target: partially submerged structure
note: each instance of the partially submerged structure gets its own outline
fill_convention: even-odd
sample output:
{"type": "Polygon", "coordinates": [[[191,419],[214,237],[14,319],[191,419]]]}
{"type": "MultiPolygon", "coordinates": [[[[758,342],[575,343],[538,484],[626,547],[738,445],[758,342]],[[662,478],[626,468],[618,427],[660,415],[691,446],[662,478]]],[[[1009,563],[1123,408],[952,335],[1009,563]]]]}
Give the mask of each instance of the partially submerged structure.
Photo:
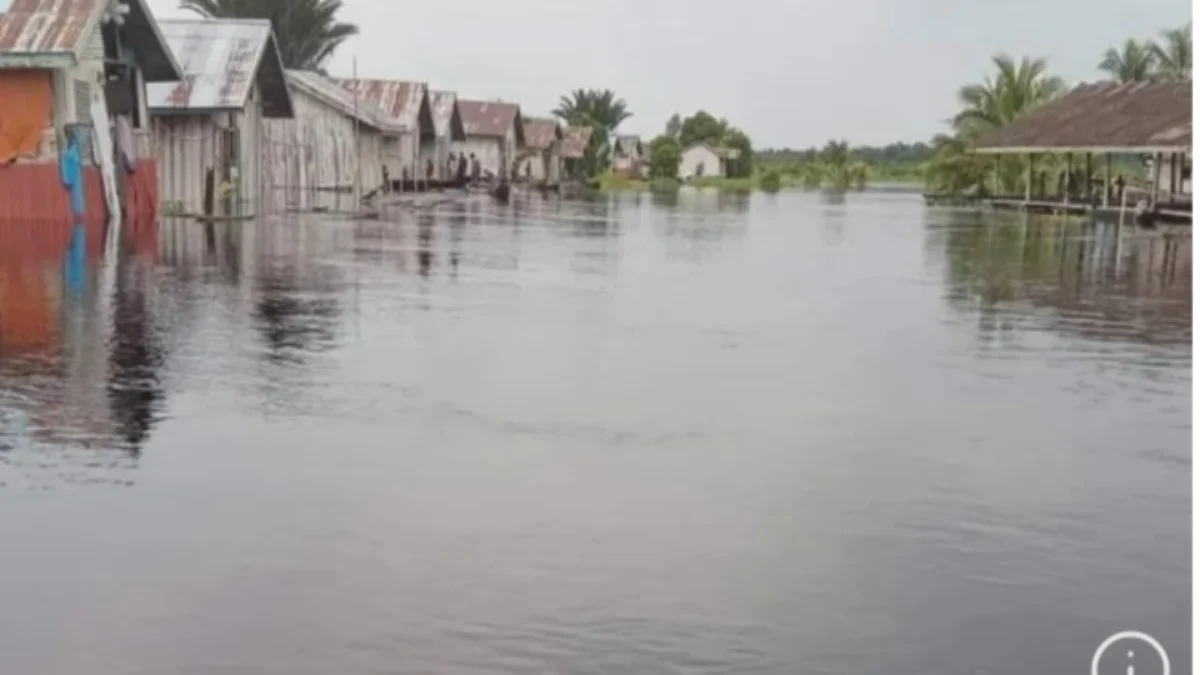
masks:
{"type": "Polygon", "coordinates": [[[1081,85],[1066,94],[1035,109],[1009,125],[980,136],[972,150],[981,154],[1024,156],[1026,163],[1024,197],[997,197],[992,203],[1026,208],[1051,207],[1064,210],[1115,209],[1125,200],[1124,187],[1127,179],[1131,185],[1142,177],[1113,177],[1111,168],[1113,156],[1142,156],[1150,165],[1146,189],[1137,198],[1146,200],[1150,209],[1171,215],[1190,214],[1191,203],[1192,121],[1192,82],[1128,83],[1105,82],[1081,85]],[[1039,155],[1066,155],[1065,187],[1055,199],[1034,200],[1034,159],[1039,155]],[[1094,158],[1103,163],[1102,186],[1092,179],[1094,158]],[[1075,158],[1082,154],[1083,167],[1073,166],[1075,158]]]}
{"type": "Polygon", "coordinates": [[[292,118],[293,105],[270,21],[263,19],[186,19],[161,21],[162,32],[181,65],[182,75],[178,82],[151,84],[148,91],[156,157],[159,163],[161,193],[167,212],[213,215],[252,215],[259,212],[259,202],[264,190],[261,167],[264,151],[262,133],[264,120],[292,118]],[[210,188],[207,175],[211,170],[215,174],[210,188]]]}
{"type": "Polygon", "coordinates": [[[618,135],[615,140],[613,147],[612,167],[613,173],[629,177],[636,177],[640,176],[645,159],[645,153],[643,144],[640,138],[634,135],[618,135]]]}
{"type": "Polygon", "coordinates": [[[270,120],[264,124],[264,186],[275,210],[336,210],[357,208],[360,198],[383,186],[384,145],[396,143],[409,130],[369,102],[357,100],[353,93],[321,74],[307,71],[288,70],[286,74],[295,110],[294,119],[270,120]]]}
{"type": "Polygon", "coordinates": [[[729,177],[732,161],[738,158],[738,153],[736,149],[717,147],[704,143],[694,143],[681,151],[678,178],[685,180],[708,177],[729,177]]]}
{"type": "Polygon", "coordinates": [[[525,143],[518,166],[518,178],[531,182],[555,185],[559,182],[561,171],[561,142],[563,138],[563,132],[557,121],[551,118],[525,118],[523,122],[525,143]]]}
{"type": "Polygon", "coordinates": [[[381,110],[388,118],[388,123],[406,129],[404,134],[386,139],[382,149],[383,163],[389,174],[389,182],[404,179],[414,180],[425,175],[418,167],[422,142],[433,144],[437,136],[426,83],[420,82],[374,79],[339,79],[339,84],[363,101],[381,110]]]}
{"type": "Polygon", "coordinates": [[[422,137],[419,150],[419,164],[423,171],[422,176],[426,176],[428,167],[433,167],[432,180],[449,181],[455,177],[456,167],[450,167],[450,159],[454,143],[466,140],[464,127],[457,103],[457,94],[453,92],[429,90],[427,94],[433,122],[433,135],[422,137]]]}
{"type": "Polygon", "coordinates": [[[593,131],[592,127],[578,126],[567,126],[564,130],[559,152],[562,162],[562,177],[577,180],[589,178],[585,173],[584,160],[590,147],[593,131]]]}
{"type": "Polygon", "coordinates": [[[52,230],[67,239],[77,208],[85,224],[99,225],[114,216],[150,217],[157,211],[156,172],[150,150],[145,84],[177,80],[182,73],[144,0],[13,0],[0,19],[0,137],[0,220],[62,224],[64,228],[52,230]],[[72,206],[71,188],[64,184],[58,160],[68,151],[81,162],[79,204],[72,206]]]}
{"type": "Polygon", "coordinates": [[[499,101],[468,100],[459,98],[458,105],[464,128],[465,140],[455,144],[456,154],[473,155],[479,160],[483,175],[490,174],[499,178],[510,178],[516,163],[519,150],[524,147],[525,139],[523,121],[519,105],[499,101]]]}

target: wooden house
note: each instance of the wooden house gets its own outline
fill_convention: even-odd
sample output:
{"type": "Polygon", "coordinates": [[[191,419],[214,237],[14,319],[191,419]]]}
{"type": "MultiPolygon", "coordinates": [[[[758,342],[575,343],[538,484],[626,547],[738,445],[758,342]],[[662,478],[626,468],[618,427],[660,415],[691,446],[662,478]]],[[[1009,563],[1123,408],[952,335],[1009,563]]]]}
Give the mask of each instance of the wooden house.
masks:
{"type": "Polygon", "coordinates": [[[383,151],[383,162],[392,181],[405,179],[414,180],[425,175],[418,167],[422,143],[434,144],[437,136],[426,83],[419,82],[375,79],[339,79],[339,83],[358,98],[382,110],[388,117],[389,123],[407,129],[403,134],[385,140],[383,151]]]}
{"type": "Polygon", "coordinates": [[[560,150],[562,178],[577,180],[587,179],[584,161],[590,147],[593,131],[592,127],[574,126],[567,126],[563,131],[563,138],[560,144],[560,150]]]}
{"type": "Polygon", "coordinates": [[[269,120],[264,125],[263,183],[272,202],[272,210],[343,210],[357,208],[360,198],[383,185],[384,143],[393,142],[408,131],[382,111],[366,101],[357,100],[353,94],[333,80],[315,72],[287,70],[287,78],[293,101],[294,118],[269,120]]]}
{"type": "Polygon", "coordinates": [[[510,178],[519,153],[525,143],[523,119],[518,105],[499,101],[489,101],[469,100],[460,98],[457,103],[464,127],[465,139],[455,145],[456,154],[474,155],[480,162],[482,174],[505,178],[510,178]]]}
{"type": "Polygon", "coordinates": [[[453,146],[466,140],[465,133],[457,102],[457,95],[452,92],[429,90],[428,96],[434,127],[434,136],[430,137],[423,137],[420,144],[419,157],[419,164],[423,172],[431,162],[434,169],[432,179],[437,180],[452,180],[456,173],[456,166],[452,169],[450,162],[453,146]]]}
{"type": "Polygon", "coordinates": [[[523,122],[524,126],[525,146],[518,164],[518,179],[534,183],[558,184],[561,173],[560,145],[564,135],[557,121],[551,118],[525,118],[523,122]]]}
{"type": "Polygon", "coordinates": [[[270,21],[263,19],[172,19],[159,22],[167,42],[180,63],[183,73],[178,82],[153,84],[148,89],[155,149],[160,169],[160,191],[166,213],[205,214],[206,173],[214,171],[213,208],[214,215],[252,215],[258,213],[263,189],[260,159],[263,155],[262,130],[264,120],[292,117],[293,105],[270,21]]]}
{"type": "Polygon", "coordinates": [[[645,153],[643,143],[639,137],[630,135],[621,135],[616,137],[613,147],[612,166],[613,173],[633,178],[640,176],[645,162],[645,153]]]}
{"type": "MultiPolygon", "coordinates": [[[[144,0],[12,0],[0,18],[0,110],[5,122],[0,127],[0,221],[77,223],[69,191],[60,179],[59,156],[65,151],[77,152],[82,164],[82,217],[88,226],[101,226],[108,219],[152,217],[156,210],[156,171],[150,149],[145,84],[177,80],[182,72],[144,0]]],[[[68,237],[66,227],[39,231],[68,237]]]]}

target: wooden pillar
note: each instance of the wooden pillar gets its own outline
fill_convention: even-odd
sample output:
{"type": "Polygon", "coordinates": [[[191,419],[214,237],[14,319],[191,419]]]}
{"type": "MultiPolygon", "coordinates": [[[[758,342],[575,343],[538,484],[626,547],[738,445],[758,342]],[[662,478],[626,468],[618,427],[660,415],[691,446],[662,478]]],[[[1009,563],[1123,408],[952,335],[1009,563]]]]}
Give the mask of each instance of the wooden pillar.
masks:
{"type": "Polygon", "coordinates": [[[1092,156],[1089,152],[1085,157],[1083,193],[1084,200],[1089,206],[1092,202],[1092,156]]]}
{"type": "Polygon", "coordinates": [[[1158,189],[1161,172],[1162,158],[1160,153],[1155,153],[1154,156],[1151,183],[1150,207],[1153,208],[1158,204],[1158,189]]]}
{"type": "Polygon", "coordinates": [[[1032,199],[1033,176],[1034,158],[1033,152],[1027,155],[1026,177],[1025,196],[1025,201],[1027,205],[1032,199]]]}
{"type": "Polygon", "coordinates": [[[1074,167],[1072,154],[1067,155],[1066,177],[1064,184],[1064,193],[1062,197],[1063,204],[1069,203],[1072,191],[1072,182],[1074,167]]]}
{"type": "Polygon", "coordinates": [[[1170,177],[1169,181],[1170,189],[1170,193],[1169,202],[1178,191],[1177,177],[1178,173],[1177,168],[1178,164],[1177,159],[1178,156],[1175,152],[1170,155],[1170,177]]]}
{"type": "Polygon", "coordinates": [[[1103,206],[1107,208],[1110,204],[1110,194],[1112,182],[1111,179],[1111,154],[1105,152],[1104,159],[1105,163],[1104,174],[1103,206]]]}

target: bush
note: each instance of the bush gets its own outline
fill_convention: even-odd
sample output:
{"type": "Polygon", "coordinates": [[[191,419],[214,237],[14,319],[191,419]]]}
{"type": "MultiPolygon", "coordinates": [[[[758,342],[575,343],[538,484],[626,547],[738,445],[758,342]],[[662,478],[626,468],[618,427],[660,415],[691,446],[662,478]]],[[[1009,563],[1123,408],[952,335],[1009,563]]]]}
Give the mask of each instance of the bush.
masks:
{"type": "Polygon", "coordinates": [[[781,176],[778,170],[771,168],[764,172],[759,183],[761,189],[768,192],[778,192],[781,188],[781,176]]]}

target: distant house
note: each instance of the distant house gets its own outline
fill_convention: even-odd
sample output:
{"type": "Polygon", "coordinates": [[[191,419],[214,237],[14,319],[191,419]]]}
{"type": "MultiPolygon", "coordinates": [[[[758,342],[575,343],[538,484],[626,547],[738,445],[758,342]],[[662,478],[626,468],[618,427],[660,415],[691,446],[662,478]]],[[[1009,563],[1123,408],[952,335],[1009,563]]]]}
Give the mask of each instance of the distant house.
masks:
{"type": "Polygon", "coordinates": [[[563,139],[560,144],[560,155],[562,159],[562,174],[563,178],[580,179],[585,179],[590,177],[585,175],[584,159],[590,146],[593,131],[592,127],[567,126],[563,132],[563,139]]]}
{"type": "Polygon", "coordinates": [[[459,112],[456,93],[450,92],[429,90],[428,95],[433,122],[434,134],[431,140],[421,139],[419,162],[423,172],[431,161],[434,167],[433,179],[438,180],[451,180],[457,172],[450,169],[449,160],[454,143],[466,140],[464,126],[459,112]]]}
{"type": "Polygon", "coordinates": [[[454,145],[457,153],[473,154],[479,159],[483,173],[501,177],[509,177],[519,149],[524,147],[524,126],[519,105],[504,102],[458,99],[458,105],[465,132],[465,140],[454,145]]]}
{"type": "Polygon", "coordinates": [[[409,81],[372,79],[340,79],[339,83],[362,101],[369,103],[382,110],[389,118],[388,122],[408,129],[403,135],[385,140],[383,148],[383,162],[389,173],[390,180],[425,178],[424,170],[418,168],[422,145],[436,143],[437,134],[426,83],[409,81]]]}
{"type": "Polygon", "coordinates": [[[614,173],[632,177],[640,175],[645,156],[643,143],[639,137],[630,135],[617,136],[613,145],[612,169],[614,173]]]}
{"type": "MultiPolygon", "coordinates": [[[[73,223],[70,193],[60,180],[58,154],[70,147],[78,149],[83,165],[85,222],[89,225],[103,225],[107,214],[140,217],[156,213],[156,173],[150,148],[145,84],[177,80],[181,71],[144,0],[125,0],[126,12],[111,14],[107,3],[96,0],[12,0],[0,18],[0,185],[0,221],[73,223]],[[94,153],[93,136],[110,140],[94,153]]],[[[69,227],[43,229],[54,236],[69,237],[69,227]]]]}
{"type": "Polygon", "coordinates": [[[358,198],[383,185],[383,149],[386,142],[393,142],[409,130],[366,101],[356,101],[354,95],[331,79],[315,72],[288,70],[286,74],[294,105],[294,119],[269,120],[264,125],[264,182],[274,210],[350,209],[358,206],[358,198]]]}
{"type": "Polygon", "coordinates": [[[557,121],[550,118],[524,118],[525,148],[519,166],[519,178],[538,183],[557,184],[561,173],[560,143],[563,137],[563,132],[557,121]]]}
{"type": "Polygon", "coordinates": [[[738,151],[734,149],[715,147],[705,143],[697,143],[689,146],[682,151],[680,161],[678,178],[685,180],[706,177],[728,177],[731,169],[731,162],[738,157],[738,151]]]}
{"type": "Polygon", "coordinates": [[[259,202],[264,190],[260,161],[264,154],[262,132],[264,120],[292,118],[293,105],[270,21],[263,19],[176,19],[160,21],[161,29],[183,72],[179,82],[150,84],[148,92],[156,156],[158,160],[161,198],[171,209],[190,214],[204,214],[205,173],[213,168],[218,189],[214,190],[215,214],[253,215],[259,212],[259,202]]]}

